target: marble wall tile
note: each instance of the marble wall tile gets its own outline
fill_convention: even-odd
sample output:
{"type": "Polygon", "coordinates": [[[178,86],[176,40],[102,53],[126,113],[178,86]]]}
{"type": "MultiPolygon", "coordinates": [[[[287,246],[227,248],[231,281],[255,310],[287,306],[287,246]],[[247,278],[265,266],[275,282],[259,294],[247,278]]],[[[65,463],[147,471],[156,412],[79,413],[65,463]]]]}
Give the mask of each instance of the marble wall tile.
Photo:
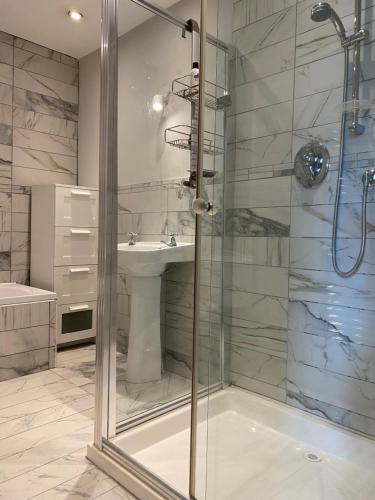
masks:
{"type": "Polygon", "coordinates": [[[290,38],[295,29],[296,15],[296,8],[290,8],[270,16],[248,26],[233,33],[233,41],[237,49],[240,53],[245,54],[277,43],[290,38]]]}
{"type": "Polygon", "coordinates": [[[0,63],[0,82],[4,84],[11,85],[13,84],[13,67],[10,65],[2,63],[0,63]]]}
{"type": "Polygon", "coordinates": [[[373,403],[375,396],[375,385],[371,383],[329,372],[325,370],[290,361],[288,364],[288,379],[287,388],[289,392],[300,393],[310,398],[317,399],[323,402],[372,418],[375,416],[375,407],[373,403]]]}
{"type": "Polygon", "coordinates": [[[294,39],[289,39],[284,41],[249,54],[241,56],[233,60],[231,64],[231,70],[232,74],[230,82],[231,88],[266,77],[270,75],[277,74],[294,68],[294,64],[295,48],[294,39]]]}
{"type": "Polygon", "coordinates": [[[339,425],[373,436],[375,433],[375,420],[355,412],[348,411],[347,409],[338,407],[328,403],[323,402],[318,399],[311,398],[301,393],[287,391],[287,403],[290,405],[318,416],[333,422],[339,425]]]}
{"type": "Polygon", "coordinates": [[[0,251],[3,252],[10,252],[11,248],[11,232],[1,232],[0,235],[0,251]]]}
{"type": "Polygon", "coordinates": [[[78,73],[77,69],[58,62],[24,50],[15,47],[14,52],[14,66],[18,68],[52,78],[52,79],[72,85],[78,85],[78,73]]]}
{"type": "Polygon", "coordinates": [[[14,41],[14,36],[8,33],[1,31],[0,32],[0,41],[8,44],[13,45],[14,41]]]}
{"type": "Polygon", "coordinates": [[[231,344],[244,348],[251,349],[285,359],[287,358],[287,331],[281,329],[278,331],[267,330],[263,332],[248,328],[244,325],[230,324],[225,324],[226,333],[225,338],[229,340],[231,344]]]}
{"type": "Polygon", "coordinates": [[[12,251],[29,251],[30,249],[30,233],[28,233],[12,231],[11,236],[11,247],[12,251]]]}
{"type": "Polygon", "coordinates": [[[4,43],[0,42],[0,62],[5,64],[12,65],[13,63],[13,48],[11,45],[4,43]]]}
{"type": "Polygon", "coordinates": [[[232,370],[247,377],[279,387],[285,387],[287,364],[285,359],[248,349],[240,348],[236,346],[232,345],[231,352],[231,361],[230,361],[232,370]]]}
{"type": "Polygon", "coordinates": [[[344,342],[353,343],[375,347],[375,340],[373,334],[372,326],[375,319],[375,312],[370,310],[345,307],[341,305],[329,304],[324,304],[295,300],[291,300],[289,304],[289,329],[294,332],[303,332],[344,341],[344,342]]]}
{"type": "Polygon", "coordinates": [[[235,87],[232,91],[232,105],[230,111],[231,114],[241,113],[291,100],[293,99],[293,92],[294,70],[290,70],[276,74],[248,83],[235,87]]]}
{"type": "Polygon", "coordinates": [[[241,237],[231,237],[224,249],[224,260],[228,262],[244,264],[254,264],[264,266],[289,267],[289,239],[272,237],[268,238],[264,237],[251,238],[241,237]]]}
{"type": "Polygon", "coordinates": [[[286,391],[284,387],[280,387],[265,383],[267,382],[257,380],[235,372],[231,371],[230,374],[230,379],[235,386],[257,393],[270,398],[277,401],[286,402],[286,391]]]}
{"type": "Polygon", "coordinates": [[[78,105],[67,101],[35,92],[17,88],[14,88],[13,102],[14,106],[19,107],[39,113],[55,116],[64,119],[78,122],[78,105]]]}
{"type": "Polygon", "coordinates": [[[295,100],[294,109],[294,125],[293,127],[295,130],[315,127],[320,125],[324,125],[332,123],[337,123],[341,120],[340,104],[342,101],[343,89],[341,87],[321,92],[305,97],[300,98],[295,100]]]}
{"type": "Polygon", "coordinates": [[[336,338],[329,338],[309,334],[297,333],[288,335],[288,358],[294,362],[303,364],[325,370],[357,379],[374,383],[375,379],[375,357],[374,348],[343,341],[336,338]]]}
{"type": "Polygon", "coordinates": [[[76,86],[67,84],[63,82],[56,80],[21,69],[15,67],[14,74],[14,83],[15,87],[47,96],[68,102],[76,104],[78,103],[78,90],[76,86]]]}
{"type": "Polygon", "coordinates": [[[9,271],[10,269],[10,252],[0,252],[0,271],[9,271]]]}
{"type": "Polygon", "coordinates": [[[245,236],[268,237],[288,237],[290,232],[290,209],[287,207],[281,207],[277,208],[256,208],[252,209],[248,208],[234,209],[230,209],[226,210],[226,236],[245,236]]]}
{"type": "Polygon", "coordinates": [[[9,85],[5,85],[7,84],[0,83],[0,103],[10,105],[12,105],[12,87],[9,85]]]}
{"type": "Polygon", "coordinates": [[[29,194],[21,194],[16,193],[12,194],[11,206],[12,212],[21,213],[30,213],[30,203],[31,199],[29,194]]]}
{"type": "Polygon", "coordinates": [[[12,145],[12,127],[9,125],[4,124],[0,123],[0,143],[4,145],[8,145],[8,146],[12,145]]]}
{"type": "Polygon", "coordinates": [[[49,324],[49,302],[42,302],[40,303],[34,303],[14,305],[4,306],[0,306],[0,331],[21,329],[22,328],[26,328],[49,324]]]}
{"type": "Polygon", "coordinates": [[[77,174],[77,161],[76,157],[69,156],[47,152],[37,150],[28,148],[14,147],[13,150],[13,162],[14,166],[43,170],[64,174],[77,174]]]}
{"type": "Polygon", "coordinates": [[[349,280],[340,277],[333,272],[308,270],[303,270],[299,269],[290,271],[289,290],[289,297],[294,300],[310,301],[322,303],[352,307],[362,308],[371,310],[375,310],[375,276],[356,275],[349,280]]]}
{"type": "Polygon", "coordinates": [[[0,357],[0,381],[7,380],[48,369],[49,363],[49,349],[45,348],[28,352],[0,357]]]}
{"type": "Polygon", "coordinates": [[[14,46],[16,47],[33,53],[68,65],[77,68],[78,66],[78,60],[74,58],[40,45],[34,43],[24,39],[16,37],[14,40],[14,46]]]}
{"type": "MultiPolygon", "coordinates": [[[[332,236],[333,213],[333,205],[315,205],[311,206],[291,207],[291,228],[290,235],[293,237],[324,237],[328,238],[332,236]]],[[[339,237],[359,238],[361,235],[361,204],[355,203],[350,204],[342,204],[340,208],[339,231],[339,237]]],[[[371,211],[372,204],[368,204],[368,220],[367,229],[369,238],[374,238],[374,227],[375,221],[371,211]]]]}
{"type": "Polygon", "coordinates": [[[339,54],[301,66],[296,68],[295,73],[295,97],[297,98],[309,95],[343,86],[343,74],[342,70],[344,63],[344,57],[342,52],[339,54]],[[316,78],[318,74],[320,78],[316,78]]]}
{"type": "Polygon", "coordinates": [[[234,264],[224,263],[224,287],[229,290],[241,291],[287,298],[288,296],[288,270],[285,268],[262,266],[243,264],[234,264]]]}
{"type": "Polygon", "coordinates": [[[78,126],[76,122],[62,119],[34,112],[30,110],[25,110],[21,108],[15,108],[13,112],[13,123],[15,127],[24,128],[53,135],[56,135],[73,139],[78,139],[78,126]]]}
{"type": "Polygon", "coordinates": [[[26,269],[30,269],[30,256],[29,252],[25,251],[23,252],[12,252],[11,257],[11,267],[12,271],[22,270],[26,269]]]}
{"type": "Polygon", "coordinates": [[[0,211],[3,212],[7,212],[11,211],[11,208],[12,194],[8,192],[0,192],[0,211]]]}
{"type": "Polygon", "coordinates": [[[290,163],[292,159],[291,153],[292,141],[292,135],[290,131],[285,133],[277,134],[241,142],[234,144],[234,153],[233,162],[229,166],[235,169],[253,168],[257,167],[290,163]]]}
{"type": "Polygon", "coordinates": [[[77,156],[77,141],[75,140],[57,136],[19,128],[13,128],[13,140],[14,146],[24,148],[36,149],[47,152],[60,154],[75,157],[77,156]]]}
{"type": "Polygon", "coordinates": [[[27,328],[19,330],[6,331],[0,333],[0,368],[2,363],[1,358],[3,356],[7,356],[15,354],[29,352],[38,349],[49,347],[49,325],[39,327],[27,328]]]}
{"type": "Polygon", "coordinates": [[[118,216],[118,229],[119,233],[126,234],[133,232],[139,235],[167,234],[167,213],[162,212],[148,213],[134,214],[120,213],[118,216]]]}
{"type": "Polygon", "coordinates": [[[293,103],[291,102],[282,103],[267,107],[253,110],[253,111],[242,113],[228,119],[229,127],[232,120],[235,124],[235,136],[229,134],[229,141],[233,142],[234,140],[239,141],[258,138],[265,136],[273,135],[292,130],[292,119],[293,103]]]}
{"type": "MultiPolygon", "coordinates": [[[[333,271],[332,260],[332,243],[331,238],[291,238],[290,245],[290,268],[333,271]]],[[[340,268],[345,269],[349,269],[352,267],[360,249],[360,239],[343,238],[337,240],[337,255],[340,268]]],[[[359,274],[371,275],[375,275],[375,240],[368,239],[366,247],[366,251],[363,262],[359,270],[359,274]]]]}
{"type": "Polygon", "coordinates": [[[231,208],[274,207],[282,207],[290,205],[290,199],[291,177],[278,178],[255,180],[236,182],[231,183],[227,188],[227,198],[228,196],[227,209],[231,208]]]}
{"type": "MultiPolygon", "coordinates": [[[[0,160],[0,189],[7,192],[11,190],[12,180],[12,167],[8,164],[12,162],[5,161],[2,164],[0,160]]],[[[6,156],[8,156],[9,149],[8,146],[4,146],[6,149],[6,156]]],[[[0,150],[1,152],[2,148],[0,145],[0,150]]]]}

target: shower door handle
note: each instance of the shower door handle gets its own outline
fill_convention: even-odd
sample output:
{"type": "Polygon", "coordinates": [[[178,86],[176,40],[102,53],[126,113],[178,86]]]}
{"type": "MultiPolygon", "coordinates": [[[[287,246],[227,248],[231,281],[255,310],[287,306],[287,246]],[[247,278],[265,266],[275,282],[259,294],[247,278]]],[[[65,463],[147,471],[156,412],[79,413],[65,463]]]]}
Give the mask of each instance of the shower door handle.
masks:
{"type": "Polygon", "coordinates": [[[200,215],[211,211],[213,207],[213,203],[211,201],[207,201],[201,198],[195,198],[192,204],[192,209],[194,214],[196,215],[200,215]]]}

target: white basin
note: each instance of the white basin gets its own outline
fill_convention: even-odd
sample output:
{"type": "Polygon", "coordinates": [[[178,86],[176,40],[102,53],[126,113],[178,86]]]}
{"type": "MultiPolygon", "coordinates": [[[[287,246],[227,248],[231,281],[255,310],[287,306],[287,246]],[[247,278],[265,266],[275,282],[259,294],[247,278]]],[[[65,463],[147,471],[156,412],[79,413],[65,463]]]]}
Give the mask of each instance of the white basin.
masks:
{"type": "Polygon", "coordinates": [[[175,247],[168,247],[166,244],[158,242],[140,242],[133,245],[126,243],[118,244],[118,258],[120,267],[124,269],[126,273],[132,276],[146,277],[147,276],[160,276],[165,270],[168,263],[194,261],[194,243],[180,243],[175,247]]]}
{"type": "Polygon", "coordinates": [[[178,243],[176,247],[170,247],[163,243],[157,242],[137,242],[134,246],[126,243],[118,244],[118,260],[119,268],[129,276],[130,300],[130,325],[127,370],[126,378],[129,382],[140,383],[153,381],[161,379],[162,364],[160,326],[160,310],[161,276],[166,269],[168,263],[179,262],[188,262],[194,260],[194,243],[178,243]]]}

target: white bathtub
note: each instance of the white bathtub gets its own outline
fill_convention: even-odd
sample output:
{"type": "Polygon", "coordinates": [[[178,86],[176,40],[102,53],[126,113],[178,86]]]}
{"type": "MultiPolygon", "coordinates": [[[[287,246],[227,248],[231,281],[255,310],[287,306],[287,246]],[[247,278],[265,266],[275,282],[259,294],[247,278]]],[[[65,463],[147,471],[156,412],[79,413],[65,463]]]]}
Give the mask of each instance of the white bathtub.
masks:
{"type": "Polygon", "coordinates": [[[4,305],[24,303],[30,302],[45,301],[53,300],[57,298],[56,293],[32,287],[15,283],[2,283],[0,286],[0,306],[4,305]]]}

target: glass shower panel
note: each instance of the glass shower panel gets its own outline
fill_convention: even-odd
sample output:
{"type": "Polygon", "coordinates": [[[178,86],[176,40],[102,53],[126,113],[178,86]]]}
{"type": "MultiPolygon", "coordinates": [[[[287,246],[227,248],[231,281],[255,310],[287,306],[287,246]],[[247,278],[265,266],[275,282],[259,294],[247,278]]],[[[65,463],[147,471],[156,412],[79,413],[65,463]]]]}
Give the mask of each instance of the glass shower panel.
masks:
{"type": "MultiPolygon", "coordinates": [[[[116,338],[117,350],[117,380],[116,423],[122,423],[189,394],[191,390],[191,355],[194,248],[194,222],[190,207],[193,191],[182,183],[189,178],[190,160],[190,104],[174,94],[174,81],[187,75],[190,83],[192,35],[160,17],[152,15],[149,11],[129,0],[120,0],[118,6],[119,31],[118,46],[118,315],[116,338]]],[[[184,18],[190,18],[185,11],[184,18]]]]}
{"type": "MultiPolygon", "coordinates": [[[[219,38],[226,39],[221,29],[231,18],[228,80],[231,105],[225,116],[224,196],[223,213],[223,314],[224,332],[221,337],[223,366],[222,391],[209,391],[206,430],[201,446],[206,446],[206,489],[202,497],[208,500],[258,500],[302,498],[310,500],[333,498],[370,499],[374,488],[375,452],[375,379],[372,373],[375,357],[373,330],[375,305],[374,250],[374,191],[369,181],[367,200],[367,244],[363,263],[352,277],[342,277],[335,271],[332,261],[332,239],[338,175],[341,194],[338,207],[337,256],[339,267],[346,270],[354,266],[361,244],[361,226],[364,186],[374,173],[373,119],[373,95],[375,87],[373,14],[375,3],[341,0],[313,9],[314,1],[293,2],[260,2],[256,0],[240,0],[236,2],[221,2],[218,15],[219,38]],[[321,183],[310,187],[300,182],[294,170],[295,157],[302,147],[315,154],[304,160],[323,162],[322,150],[329,154],[328,173],[321,183]],[[353,64],[355,60],[353,34],[360,38],[361,75],[358,101],[352,101],[353,64]],[[345,99],[350,102],[343,105],[344,51],[343,45],[349,44],[348,86],[345,99]],[[340,18],[347,38],[338,37],[335,28],[340,18]],[[360,33],[353,19],[359,19],[358,10],[366,33],[360,33]],[[357,114],[360,127],[351,127],[357,114]],[[344,150],[340,173],[340,145],[344,150]]],[[[209,366],[215,367],[215,349],[211,349],[209,366]]],[[[209,332],[211,346],[216,344],[215,330],[209,332]]],[[[310,174],[317,174],[316,165],[309,163],[310,174]]],[[[210,369],[215,383],[215,370],[210,369]]]]}

